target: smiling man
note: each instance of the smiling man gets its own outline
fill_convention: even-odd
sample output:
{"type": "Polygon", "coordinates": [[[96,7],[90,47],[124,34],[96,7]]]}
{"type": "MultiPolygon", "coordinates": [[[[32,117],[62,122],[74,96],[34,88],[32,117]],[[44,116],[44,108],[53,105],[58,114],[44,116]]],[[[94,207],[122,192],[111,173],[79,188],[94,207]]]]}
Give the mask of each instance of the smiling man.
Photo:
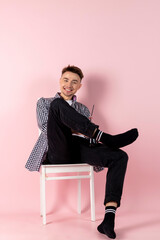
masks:
{"type": "Polygon", "coordinates": [[[83,163],[87,163],[94,166],[95,171],[99,171],[104,168],[108,168],[104,201],[105,209],[105,214],[104,219],[97,229],[100,233],[105,234],[109,237],[114,239],[116,236],[114,229],[114,225],[116,209],[120,206],[124,180],[127,166],[128,158],[127,154],[119,148],[123,147],[135,141],[138,136],[138,132],[137,129],[132,129],[124,133],[113,136],[100,130],[98,125],[93,123],[89,120],[90,116],[90,112],[86,106],[76,101],[76,92],[81,88],[82,84],[83,73],[78,67],[69,65],[62,70],[60,81],[60,92],[57,93],[54,98],[42,98],[37,101],[37,115],[38,125],[41,130],[41,134],[34,147],[26,164],[26,168],[31,171],[39,171],[41,164],[60,164],[83,163]],[[90,145],[90,137],[94,140],[94,144],[90,145]]]}

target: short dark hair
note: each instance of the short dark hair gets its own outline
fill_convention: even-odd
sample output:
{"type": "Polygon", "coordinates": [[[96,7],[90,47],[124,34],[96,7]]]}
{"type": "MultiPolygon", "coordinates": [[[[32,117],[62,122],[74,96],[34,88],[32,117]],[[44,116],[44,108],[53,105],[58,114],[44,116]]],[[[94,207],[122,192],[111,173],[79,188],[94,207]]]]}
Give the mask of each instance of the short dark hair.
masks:
{"type": "Polygon", "coordinates": [[[63,74],[68,71],[74,73],[78,74],[81,80],[82,80],[82,79],[84,76],[81,69],[73,65],[70,66],[69,64],[68,66],[62,69],[62,74],[63,74]]]}

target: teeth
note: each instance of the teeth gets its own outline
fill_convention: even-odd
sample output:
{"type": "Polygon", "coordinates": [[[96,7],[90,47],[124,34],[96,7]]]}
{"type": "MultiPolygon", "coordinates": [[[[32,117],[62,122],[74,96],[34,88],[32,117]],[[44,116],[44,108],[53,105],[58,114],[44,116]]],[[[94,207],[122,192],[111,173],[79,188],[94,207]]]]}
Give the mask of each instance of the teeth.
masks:
{"type": "Polygon", "coordinates": [[[64,89],[67,91],[72,91],[69,89],[64,89]]]}

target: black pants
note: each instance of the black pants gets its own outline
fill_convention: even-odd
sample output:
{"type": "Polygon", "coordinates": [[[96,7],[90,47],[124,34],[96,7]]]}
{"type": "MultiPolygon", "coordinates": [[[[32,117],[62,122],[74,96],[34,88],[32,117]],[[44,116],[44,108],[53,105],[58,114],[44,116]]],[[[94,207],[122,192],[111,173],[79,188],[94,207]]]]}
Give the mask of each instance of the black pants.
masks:
{"type": "Polygon", "coordinates": [[[128,158],[127,154],[123,151],[119,149],[114,150],[100,143],[92,147],[89,146],[89,140],[81,137],[73,136],[71,129],[81,133],[89,137],[92,136],[94,131],[98,126],[90,122],[87,118],[80,114],[68,104],[65,100],[59,98],[52,101],[50,107],[48,119],[47,133],[48,141],[48,156],[47,154],[48,163],[55,164],[87,163],[94,166],[102,166],[108,168],[104,203],[105,204],[110,201],[117,202],[119,208],[120,204],[121,198],[124,180],[127,164],[128,158]]]}

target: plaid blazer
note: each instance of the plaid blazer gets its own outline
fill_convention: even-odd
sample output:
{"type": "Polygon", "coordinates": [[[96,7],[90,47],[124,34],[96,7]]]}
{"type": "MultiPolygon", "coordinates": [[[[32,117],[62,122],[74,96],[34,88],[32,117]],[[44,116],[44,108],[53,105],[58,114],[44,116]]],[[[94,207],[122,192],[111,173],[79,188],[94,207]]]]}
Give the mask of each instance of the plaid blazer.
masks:
{"type": "MultiPolygon", "coordinates": [[[[48,150],[47,131],[47,125],[49,109],[51,102],[56,98],[60,98],[60,95],[57,93],[54,98],[40,98],[37,102],[36,112],[37,116],[37,120],[38,126],[41,131],[41,133],[38,139],[35,144],[33,149],[25,165],[26,168],[30,171],[39,171],[41,166],[41,165],[46,158],[47,150],[48,150]]],[[[76,96],[74,96],[73,99],[73,101],[71,105],[76,111],[85,116],[89,119],[90,113],[87,107],[84,105],[76,101],[76,96]]],[[[97,173],[105,168],[98,166],[94,166],[94,169],[97,173]]]]}

